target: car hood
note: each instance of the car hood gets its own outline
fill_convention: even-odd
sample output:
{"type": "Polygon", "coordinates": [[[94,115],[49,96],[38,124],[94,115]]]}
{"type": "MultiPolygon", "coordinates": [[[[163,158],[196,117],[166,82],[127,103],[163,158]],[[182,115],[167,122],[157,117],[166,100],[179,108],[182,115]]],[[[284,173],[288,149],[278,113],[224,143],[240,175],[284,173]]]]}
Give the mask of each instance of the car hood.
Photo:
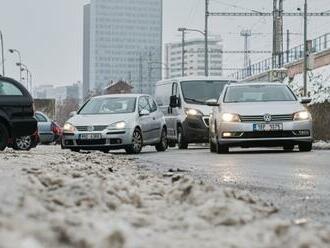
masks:
{"type": "Polygon", "coordinates": [[[235,113],[239,114],[240,115],[260,115],[269,114],[273,115],[292,114],[296,112],[302,111],[306,109],[300,103],[296,101],[285,102],[281,101],[283,102],[273,102],[243,103],[224,103],[222,107],[222,112],[235,113]]]}
{"type": "Polygon", "coordinates": [[[67,122],[75,126],[87,126],[110,125],[117,122],[123,121],[130,122],[134,119],[135,113],[131,113],[127,114],[112,114],[92,115],[76,115],[69,119],[67,122]]]}

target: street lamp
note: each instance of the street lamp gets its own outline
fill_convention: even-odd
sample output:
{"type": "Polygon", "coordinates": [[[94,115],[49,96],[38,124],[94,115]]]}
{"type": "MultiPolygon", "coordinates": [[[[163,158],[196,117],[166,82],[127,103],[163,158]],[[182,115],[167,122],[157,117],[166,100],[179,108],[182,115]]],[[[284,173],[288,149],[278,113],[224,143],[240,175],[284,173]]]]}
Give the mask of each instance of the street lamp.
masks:
{"type": "MultiPolygon", "coordinates": [[[[30,77],[30,87],[32,87],[32,75],[30,71],[29,71],[27,66],[25,64],[21,63],[17,63],[15,64],[21,68],[20,70],[21,72],[26,71],[26,85],[28,90],[29,88],[29,75],[30,77]]],[[[30,92],[32,93],[32,88],[30,88],[30,92]]]]}
{"type": "Polygon", "coordinates": [[[13,54],[14,53],[16,53],[17,54],[19,59],[19,63],[16,64],[21,64],[19,65],[20,67],[20,81],[22,81],[22,59],[20,51],[16,49],[9,49],[9,52],[13,54]]]}
{"type": "Polygon", "coordinates": [[[182,77],[186,76],[185,75],[185,33],[187,29],[185,28],[178,28],[178,31],[182,33],[182,60],[181,65],[182,77]]]}
{"type": "MultiPolygon", "coordinates": [[[[206,43],[208,42],[207,38],[207,34],[204,32],[198,29],[183,28],[179,28],[178,31],[182,32],[183,41],[182,42],[184,48],[184,42],[185,32],[189,31],[192,32],[197,32],[203,35],[203,36],[205,40],[205,52],[204,50],[205,56],[205,76],[208,76],[208,45],[206,43]]],[[[185,52],[183,48],[183,56],[185,52]]],[[[183,62],[184,64],[184,59],[183,62]]]]}
{"type": "Polygon", "coordinates": [[[2,61],[2,75],[5,76],[5,71],[4,56],[4,43],[2,31],[0,29],[0,39],[1,45],[2,61]]]}

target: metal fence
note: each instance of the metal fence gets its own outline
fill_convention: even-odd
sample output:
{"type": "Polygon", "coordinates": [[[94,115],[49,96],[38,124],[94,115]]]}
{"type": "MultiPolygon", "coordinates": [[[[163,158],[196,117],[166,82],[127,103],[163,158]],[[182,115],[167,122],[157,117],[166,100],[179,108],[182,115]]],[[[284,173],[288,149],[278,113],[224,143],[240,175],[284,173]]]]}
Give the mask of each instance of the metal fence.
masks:
{"type": "MultiPolygon", "coordinates": [[[[284,66],[282,65],[288,64],[299,61],[299,60],[303,59],[304,55],[304,45],[300,45],[285,51],[280,55],[273,58],[268,58],[257,63],[251,65],[232,74],[232,77],[238,80],[242,80],[248,77],[257,75],[265,72],[269,70],[279,68],[284,66]]],[[[328,33],[323,35],[312,40],[312,53],[318,53],[328,49],[330,49],[330,33],[328,33]]]]}

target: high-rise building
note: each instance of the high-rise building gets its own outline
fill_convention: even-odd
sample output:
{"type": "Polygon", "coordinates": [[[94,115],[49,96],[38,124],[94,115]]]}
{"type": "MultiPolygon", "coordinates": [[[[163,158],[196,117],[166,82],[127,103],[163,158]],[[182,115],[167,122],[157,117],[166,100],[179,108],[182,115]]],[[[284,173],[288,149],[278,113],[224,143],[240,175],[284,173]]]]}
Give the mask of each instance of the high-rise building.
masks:
{"type": "MultiPolygon", "coordinates": [[[[204,39],[193,39],[185,41],[185,63],[184,70],[185,76],[205,76],[205,44],[204,39]]],[[[176,43],[170,43],[166,45],[165,50],[165,64],[167,65],[167,69],[165,75],[166,78],[173,78],[182,76],[182,42],[176,43]]],[[[209,39],[208,43],[209,49],[209,76],[223,76],[223,47],[221,39],[209,39]]]]}
{"type": "Polygon", "coordinates": [[[108,85],[110,81],[117,81],[122,80],[130,82],[134,88],[134,92],[152,93],[155,82],[161,79],[162,43],[162,0],[91,0],[90,4],[86,5],[84,9],[84,92],[85,98],[89,91],[102,90],[108,85]]]}

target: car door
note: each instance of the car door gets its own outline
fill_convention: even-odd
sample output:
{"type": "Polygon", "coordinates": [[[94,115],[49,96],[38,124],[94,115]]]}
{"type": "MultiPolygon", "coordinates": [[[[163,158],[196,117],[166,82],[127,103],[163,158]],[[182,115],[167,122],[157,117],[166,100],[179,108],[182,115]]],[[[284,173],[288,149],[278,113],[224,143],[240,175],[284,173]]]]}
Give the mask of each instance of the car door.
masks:
{"type": "MultiPolygon", "coordinates": [[[[177,127],[177,123],[178,107],[173,108],[171,107],[168,108],[169,114],[169,116],[167,122],[168,136],[173,139],[176,140],[177,136],[176,131],[177,127]]],[[[171,96],[175,96],[180,97],[178,89],[178,84],[177,82],[173,82],[172,85],[171,96]]]]}
{"type": "Polygon", "coordinates": [[[147,96],[141,96],[140,98],[139,96],[138,105],[139,117],[139,121],[142,131],[143,138],[144,144],[150,144],[152,141],[152,118],[150,113],[151,111],[147,96]],[[147,112],[150,114],[146,115],[143,115],[141,114],[143,110],[149,111],[147,112]]]}
{"type": "Polygon", "coordinates": [[[158,107],[156,103],[152,97],[148,96],[147,98],[148,100],[151,111],[150,110],[151,122],[151,130],[152,128],[151,135],[151,141],[154,142],[159,142],[161,134],[162,126],[161,126],[163,118],[163,114],[162,112],[158,110],[158,107]]]}

